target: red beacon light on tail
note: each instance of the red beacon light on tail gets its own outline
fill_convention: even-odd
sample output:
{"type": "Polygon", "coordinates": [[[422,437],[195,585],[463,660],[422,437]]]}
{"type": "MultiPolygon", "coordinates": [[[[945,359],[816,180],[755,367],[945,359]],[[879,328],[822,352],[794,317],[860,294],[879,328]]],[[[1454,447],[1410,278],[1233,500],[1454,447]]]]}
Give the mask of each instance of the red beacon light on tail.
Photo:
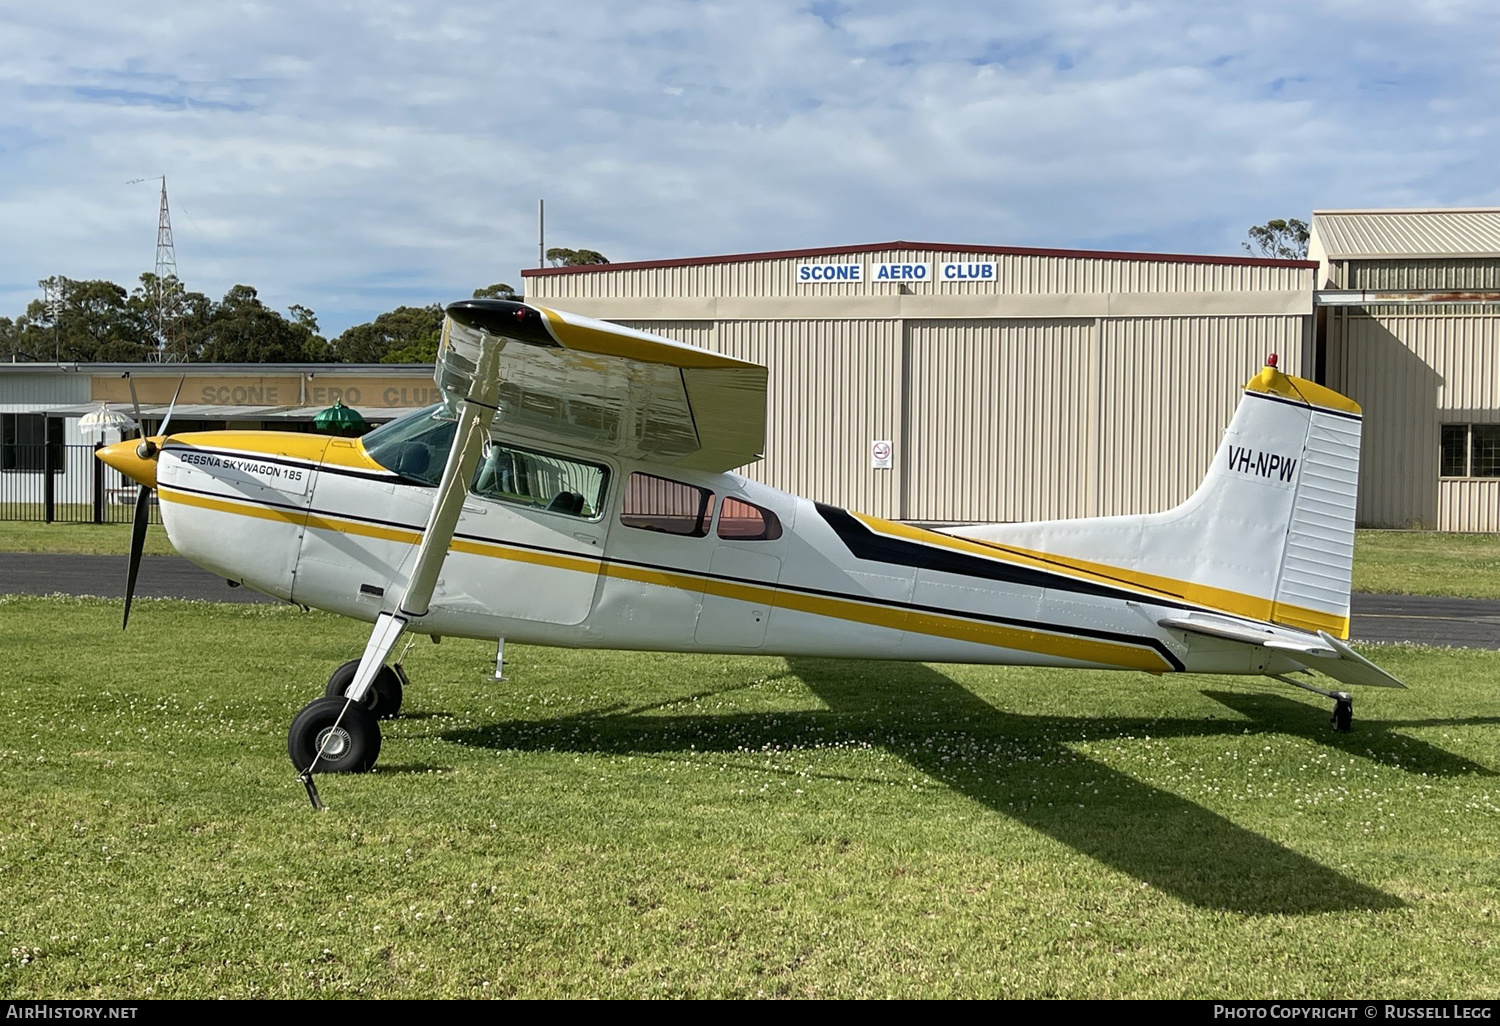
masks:
{"type": "Polygon", "coordinates": [[[1266,366],[1273,368],[1276,368],[1278,363],[1278,355],[1275,353],[1270,353],[1266,359],[1266,366]]]}

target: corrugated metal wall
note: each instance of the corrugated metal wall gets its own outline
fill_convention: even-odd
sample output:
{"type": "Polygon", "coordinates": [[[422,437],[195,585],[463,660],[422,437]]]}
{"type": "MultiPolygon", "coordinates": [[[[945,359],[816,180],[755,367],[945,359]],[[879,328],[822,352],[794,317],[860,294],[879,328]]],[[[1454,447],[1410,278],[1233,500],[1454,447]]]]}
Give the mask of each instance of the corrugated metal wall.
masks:
{"type": "Polygon", "coordinates": [[[28,410],[47,405],[75,405],[90,401],[92,378],[86,373],[45,373],[6,374],[0,377],[4,383],[0,393],[0,403],[18,406],[28,410]]]}
{"type": "Polygon", "coordinates": [[[1500,259],[1481,259],[1349,261],[1346,276],[1347,288],[1373,291],[1384,290],[1500,289],[1500,259]]]}
{"type": "Polygon", "coordinates": [[[902,376],[900,328],[898,322],[871,320],[822,320],[814,321],[721,321],[714,348],[726,354],[766,365],[769,369],[766,459],[740,471],[750,477],[797,494],[886,517],[899,517],[901,454],[897,452],[892,470],[871,470],[869,444],[876,439],[899,440],[902,376]]]}
{"type": "Polygon", "coordinates": [[[767,458],[743,472],[779,488],[880,516],[924,521],[1017,520],[1141,512],[1168,508],[1185,499],[1200,482],[1247,381],[1272,351],[1280,354],[1284,371],[1302,373],[1305,317],[1261,317],[931,320],[892,320],[735,321],[707,324],[633,321],[629,324],[767,365],[770,370],[767,458]],[[892,469],[871,469],[869,445],[879,438],[896,443],[892,469]]]}
{"type": "Polygon", "coordinates": [[[910,322],[910,486],[908,519],[993,521],[1043,519],[1080,515],[1092,507],[1097,374],[1094,320],[959,320],[910,322]]]}
{"type": "Polygon", "coordinates": [[[1272,351],[1280,354],[1284,371],[1301,374],[1304,344],[1303,317],[1210,318],[1109,318],[1098,321],[911,321],[912,474],[908,517],[920,520],[1015,520],[1121,514],[1170,508],[1187,497],[1202,479],[1247,381],[1272,351]]]}
{"type": "Polygon", "coordinates": [[[1445,479],[1438,482],[1438,516],[1436,528],[1442,531],[1469,532],[1493,532],[1500,529],[1500,481],[1472,479],[1445,479]]]}
{"type": "Polygon", "coordinates": [[[828,262],[994,261],[1000,277],[991,283],[798,285],[795,270],[812,256],[608,269],[527,278],[528,297],[567,308],[567,298],[750,298],[767,300],[765,315],[739,313],[720,321],[622,319],[618,322],[764,364],[770,370],[767,454],[745,473],[788,491],[881,516],[922,521],[1017,520],[1138,512],[1168,508],[1188,496],[1202,477],[1248,378],[1258,371],[1267,352],[1278,352],[1288,372],[1301,372],[1309,316],[1211,314],[1217,295],[1306,291],[1311,310],[1312,269],[1162,258],[1139,260],[1087,255],[995,254],[898,248],[819,257],[828,262]],[[899,289],[936,294],[1050,295],[1195,293],[1204,297],[1205,313],[1191,316],[970,316],[947,319],[844,316],[808,319],[805,307],[789,316],[776,297],[888,295],[899,289]],[[895,443],[892,469],[872,470],[869,446],[881,438],[895,443]]]}
{"type": "Polygon", "coordinates": [[[540,302],[564,298],[845,296],[891,294],[904,287],[920,294],[1062,294],[1214,292],[1299,290],[1309,287],[1311,271],[1294,267],[1223,263],[1033,254],[987,254],[961,250],[935,252],[894,248],[820,258],[803,257],[586,271],[526,277],[527,298],[540,302]],[[798,284],[795,270],[801,263],[816,262],[902,262],[991,261],[999,263],[999,278],[993,282],[908,284],[882,283],[798,284]]]}
{"type": "Polygon", "coordinates": [[[1256,317],[1148,318],[1103,319],[1101,325],[1098,503],[1092,515],[1113,515],[1167,509],[1186,499],[1203,479],[1222,435],[1241,398],[1243,384],[1259,371],[1269,353],[1277,353],[1283,372],[1304,374],[1304,317],[1256,317]]]}
{"type": "Polygon", "coordinates": [[[1500,317],[1490,314],[1429,313],[1426,307],[1396,315],[1374,315],[1360,311],[1330,311],[1328,331],[1328,370],[1331,384],[1361,404],[1365,413],[1364,468],[1357,518],[1362,525],[1394,527],[1440,527],[1456,530],[1498,530],[1500,521],[1488,515],[1498,499],[1483,497],[1500,486],[1500,481],[1438,482],[1439,426],[1444,423],[1500,423],[1500,317]]]}

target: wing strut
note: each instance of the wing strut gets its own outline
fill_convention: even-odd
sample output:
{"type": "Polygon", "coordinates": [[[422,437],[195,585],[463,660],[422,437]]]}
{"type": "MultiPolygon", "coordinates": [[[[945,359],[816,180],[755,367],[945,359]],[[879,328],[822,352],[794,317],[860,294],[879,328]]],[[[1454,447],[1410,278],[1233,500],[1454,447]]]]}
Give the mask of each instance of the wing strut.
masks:
{"type": "Polygon", "coordinates": [[[379,613],[353,681],[344,694],[352,702],[360,702],[410,621],[425,616],[462,509],[469,482],[472,481],[494,416],[499,389],[498,359],[505,340],[486,335],[477,363],[471,372],[451,379],[466,387],[462,398],[452,391],[449,398],[456,399],[459,423],[405,590],[394,610],[379,613]]]}

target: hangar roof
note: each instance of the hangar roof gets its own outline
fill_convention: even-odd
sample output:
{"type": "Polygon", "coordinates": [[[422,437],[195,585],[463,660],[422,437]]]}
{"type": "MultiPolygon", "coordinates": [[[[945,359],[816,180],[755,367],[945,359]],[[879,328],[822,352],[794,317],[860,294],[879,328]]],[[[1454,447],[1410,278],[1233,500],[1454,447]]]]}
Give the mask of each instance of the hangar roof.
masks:
{"type": "MultiPolygon", "coordinates": [[[[1500,208],[1449,208],[1442,209],[1332,210],[1314,211],[1310,235],[1321,244],[1321,252],[1329,260],[1500,257],[1500,208]]],[[[1310,245],[1310,252],[1320,247],[1310,245]]]]}
{"type": "Polygon", "coordinates": [[[1249,257],[1037,248],[1006,246],[981,246],[900,241],[882,243],[733,254],[649,261],[522,269],[522,278],[719,264],[872,253],[894,250],[991,255],[1040,256],[1173,263],[1189,263],[1277,267],[1314,267],[1312,262],[1249,257]]]}

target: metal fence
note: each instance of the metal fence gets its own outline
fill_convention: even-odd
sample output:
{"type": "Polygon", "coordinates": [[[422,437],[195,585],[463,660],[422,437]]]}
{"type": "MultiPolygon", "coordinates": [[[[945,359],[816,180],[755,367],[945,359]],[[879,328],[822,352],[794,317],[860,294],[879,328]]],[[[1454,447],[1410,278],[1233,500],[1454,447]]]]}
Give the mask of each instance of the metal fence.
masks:
{"type": "MultiPolygon", "coordinates": [[[[140,486],[94,457],[96,446],[47,444],[28,445],[6,444],[0,452],[0,520],[81,523],[129,523],[140,486]]],[[[150,498],[150,521],[161,523],[154,491],[150,498]]]]}

